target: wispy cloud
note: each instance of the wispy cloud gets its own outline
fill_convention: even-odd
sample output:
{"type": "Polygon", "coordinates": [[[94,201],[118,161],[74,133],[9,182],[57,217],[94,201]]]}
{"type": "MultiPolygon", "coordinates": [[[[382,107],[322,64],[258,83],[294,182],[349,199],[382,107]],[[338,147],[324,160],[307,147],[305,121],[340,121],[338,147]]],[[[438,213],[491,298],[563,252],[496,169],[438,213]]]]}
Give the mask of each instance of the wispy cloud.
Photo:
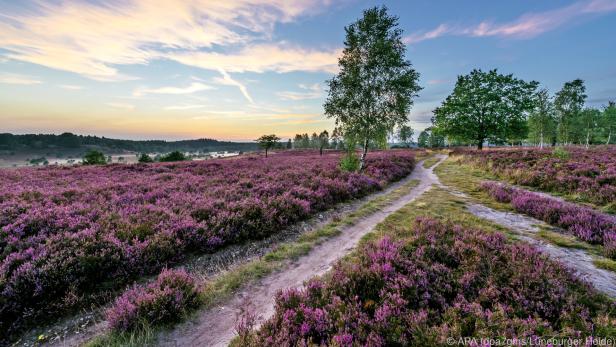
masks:
{"type": "Polygon", "coordinates": [[[23,75],[8,73],[0,73],[0,83],[8,84],[27,85],[34,85],[44,83],[34,77],[23,75]]]}
{"type": "Polygon", "coordinates": [[[74,85],[62,84],[57,86],[63,89],[70,90],[80,90],[84,89],[84,87],[79,85],[74,85]]]}
{"type": "Polygon", "coordinates": [[[131,104],[114,102],[110,102],[106,104],[106,105],[114,108],[128,110],[134,110],[135,108],[135,106],[131,104]]]}
{"type": "Polygon", "coordinates": [[[165,110],[187,110],[198,109],[206,107],[208,105],[198,104],[191,104],[187,105],[177,105],[169,106],[165,107],[165,110]]]}
{"type": "MultiPolygon", "coordinates": [[[[3,19],[0,23],[0,47],[7,51],[5,57],[80,74],[96,80],[111,81],[131,79],[118,70],[122,65],[135,64],[145,64],[155,59],[164,59],[171,48],[178,61],[190,62],[195,52],[221,47],[244,47],[255,41],[270,40],[276,24],[294,21],[300,16],[309,15],[326,7],[331,2],[327,0],[304,0],[300,1],[270,0],[213,1],[209,0],[168,0],[162,1],[138,0],[107,2],[75,1],[50,2],[37,1],[16,13],[3,13],[3,19]]],[[[216,63],[213,70],[221,68],[229,72],[249,70],[243,65],[236,69],[229,65],[236,63],[245,65],[245,59],[238,59],[242,54],[229,53],[232,61],[227,64],[216,63]]],[[[277,64],[285,66],[284,58],[295,58],[295,54],[285,55],[281,48],[277,64]]],[[[227,54],[204,53],[223,61],[227,54]]],[[[277,69],[269,64],[268,69],[277,69]]]]}
{"type": "Polygon", "coordinates": [[[169,87],[152,88],[148,88],[144,87],[136,89],[133,93],[133,96],[139,97],[148,94],[169,94],[173,95],[190,94],[205,90],[215,89],[214,87],[198,82],[192,82],[189,86],[183,87],[175,87],[167,86],[169,87]]]}
{"type": "Polygon", "coordinates": [[[241,50],[231,53],[226,53],[194,51],[175,52],[167,53],[165,58],[187,65],[194,66],[210,70],[217,70],[222,69],[229,73],[255,72],[260,73],[268,71],[283,73],[296,71],[319,72],[328,72],[333,73],[337,71],[337,59],[340,54],[341,50],[337,49],[327,50],[320,50],[308,49],[282,43],[274,44],[269,43],[244,46],[241,50]]]}
{"type": "Polygon", "coordinates": [[[248,92],[246,87],[245,86],[245,85],[240,82],[233,79],[224,69],[220,68],[217,70],[221,73],[222,77],[216,77],[212,80],[216,83],[224,85],[234,86],[238,87],[243,96],[251,103],[255,103],[254,102],[252,98],[248,92]]]}
{"type": "Polygon", "coordinates": [[[593,0],[589,1],[578,1],[568,6],[548,11],[524,14],[514,21],[500,24],[487,21],[471,26],[463,26],[447,24],[441,24],[432,30],[413,33],[405,38],[406,43],[411,44],[444,36],[492,37],[490,36],[524,39],[532,38],[565,25],[583,17],[604,14],[616,11],[616,1],[612,0],[593,0]]]}
{"type": "Polygon", "coordinates": [[[311,85],[300,84],[298,87],[306,91],[302,92],[290,91],[285,91],[276,93],[281,99],[288,100],[301,100],[321,98],[322,94],[322,89],[319,83],[311,85]]]}

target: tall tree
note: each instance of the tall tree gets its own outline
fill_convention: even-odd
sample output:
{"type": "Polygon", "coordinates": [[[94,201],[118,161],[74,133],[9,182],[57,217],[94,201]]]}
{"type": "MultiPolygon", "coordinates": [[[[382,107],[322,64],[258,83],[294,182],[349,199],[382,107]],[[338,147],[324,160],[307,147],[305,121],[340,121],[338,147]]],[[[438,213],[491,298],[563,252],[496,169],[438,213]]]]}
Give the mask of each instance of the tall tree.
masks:
{"type": "Polygon", "coordinates": [[[255,140],[265,151],[265,155],[267,159],[268,156],[268,150],[272,148],[277,144],[280,139],[279,137],[274,134],[270,134],[272,135],[264,135],[259,138],[255,140]]]}
{"type": "Polygon", "coordinates": [[[409,125],[405,124],[406,125],[401,125],[398,129],[398,133],[397,135],[398,139],[408,147],[410,147],[411,142],[412,144],[412,139],[414,131],[409,125]]]}
{"type": "Polygon", "coordinates": [[[541,89],[537,94],[535,100],[535,106],[532,112],[530,113],[528,121],[529,125],[529,137],[535,144],[539,144],[539,148],[543,148],[546,140],[549,140],[551,144],[556,133],[556,118],[554,107],[548,92],[546,89],[541,89]]]}
{"type": "Polygon", "coordinates": [[[533,95],[538,85],[536,81],[526,82],[511,75],[500,75],[496,69],[486,72],[474,69],[470,74],[458,77],[454,90],[434,112],[433,123],[443,134],[456,139],[474,141],[481,150],[485,140],[499,141],[503,142],[515,138],[521,138],[526,136],[526,113],[533,108],[533,95]]]}
{"type": "Polygon", "coordinates": [[[614,101],[610,101],[607,106],[603,111],[600,123],[603,130],[606,141],[606,145],[609,145],[616,131],[616,104],[614,101]]]}
{"type": "Polygon", "coordinates": [[[560,142],[564,144],[568,144],[572,142],[572,134],[573,126],[579,117],[586,99],[584,80],[578,79],[565,83],[560,91],[556,93],[554,103],[558,118],[558,130],[560,142]]]}
{"type": "Polygon", "coordinates": [[[387,13],[386,7],[374,7],[363,12],[363,17],[345,28],[346,34],[345,47],[338,63],[341,71],[329,81],[329,94],[324,104],[325,114],[329,117],[335,119],[336,124],[342,131],[345,137],[351,136],[359,140],[363,148],[359,168],[360,172],[364,167],[370,141],[385,143],[387,134],[391,132],[395,126],[405,124],[408,120],[408,114],[413,103],[413,99],[421,89],[418,83],[419,74],[414,70],[410,62],[405,58],[406,46],[402,39],[402,31],[398,26],[398,18],[387,13]]]}

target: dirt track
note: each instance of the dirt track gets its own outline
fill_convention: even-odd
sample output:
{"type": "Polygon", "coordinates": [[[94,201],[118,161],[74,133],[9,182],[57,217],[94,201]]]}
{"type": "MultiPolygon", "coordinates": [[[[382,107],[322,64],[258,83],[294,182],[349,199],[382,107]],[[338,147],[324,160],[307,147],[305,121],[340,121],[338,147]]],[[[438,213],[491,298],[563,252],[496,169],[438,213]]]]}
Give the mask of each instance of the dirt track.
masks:
{"type": "Polygon", "coordinates": [[[170,332],[162,332],[158,338],[158,344],[162,346],[226,346],[236,334],[234,330],[236,318],[244,307],[249,307],[260,315],[260,323],[273,314],[275,294],[281,289],[301,286],[303,282],[315,276],[324,274],[338,259],[347,254],[354,248],[362,237],[374,229],[374,227],[392,213],[409,203],[438,183],[438,179],[431,169],[424,169],[423,161],[418,163],[409,178],[419,180],[419,184],[408,193],[385,208],[373,214],[362,219],[354,225],[344,228],[339,236],[328,240],[316,247],[308,254],[299,259],[286,269],[268,276],[257,283],[246,287],[232,299],[223,306],[204,311],[195,319],[182,325],[170,332]]]}

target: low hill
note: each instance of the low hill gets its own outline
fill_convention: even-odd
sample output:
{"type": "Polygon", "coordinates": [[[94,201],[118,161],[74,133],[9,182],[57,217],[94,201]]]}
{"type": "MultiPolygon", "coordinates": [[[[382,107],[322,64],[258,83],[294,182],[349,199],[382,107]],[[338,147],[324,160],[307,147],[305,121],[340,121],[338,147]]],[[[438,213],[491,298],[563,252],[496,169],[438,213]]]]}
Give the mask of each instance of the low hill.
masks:
{"type": "Polygon", "coordinates": [[[42,151],[53,151],[57,150],[71,152],[82,149],[96,148],[105,152],[119,153],[124,152],[159,152],[182,151],[189,152],[200,151],[204,152],[225,151],[248,151],[257,149],[257,144],[250,142],[242,142],[220,141],[206,138],[200,139],[175,141],[153,140],[134,140],[112,139],[103,137],[65,133],[59,135],[51,134],[33,134],[17,135],[3,132],[0,136],[0,153],[32,153],[42,151]]]}

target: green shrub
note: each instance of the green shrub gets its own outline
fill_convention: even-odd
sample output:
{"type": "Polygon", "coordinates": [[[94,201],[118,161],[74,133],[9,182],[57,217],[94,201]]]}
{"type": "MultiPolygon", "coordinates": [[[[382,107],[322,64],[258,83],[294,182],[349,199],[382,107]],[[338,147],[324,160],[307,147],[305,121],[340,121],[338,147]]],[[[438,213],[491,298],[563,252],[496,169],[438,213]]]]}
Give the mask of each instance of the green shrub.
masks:
{"type": "Polygon", "coordinates": [[[155,161],[148,155],[149,154],[143,153],[139,156],[138,161],[140,163],[151,163],[155,161]]]}
{"type": "Polygon", "coordinates": [[[107,163],[105,156],[102,152],[94,150],[89,150],[85,155],[83,159],[83,164],[86,165],[103,165],[107,163]]]}
{"type": "Polygon", "coordinates": [[[569,152],[563,148],[562,147],[558,147],[553,150],[552,154],[556,157],[562,160],[567,160],[569,157],[569,152]]]}
{"type": "Polygon", "coordinates": [[[343,171],[354,172],[358,170],[360,162],[359,159],[355,153],[351,152],[348,153],[348,154],[342,157],[340,163],[340,167],[343,171]]]}
{"type": "Polygon", "coordinates": [[[160,161],[162,162],[166,162],[183,161],[188,160],[188,159],[182,152],[176,151],[174,151],[160,157],[160,161]]]}

